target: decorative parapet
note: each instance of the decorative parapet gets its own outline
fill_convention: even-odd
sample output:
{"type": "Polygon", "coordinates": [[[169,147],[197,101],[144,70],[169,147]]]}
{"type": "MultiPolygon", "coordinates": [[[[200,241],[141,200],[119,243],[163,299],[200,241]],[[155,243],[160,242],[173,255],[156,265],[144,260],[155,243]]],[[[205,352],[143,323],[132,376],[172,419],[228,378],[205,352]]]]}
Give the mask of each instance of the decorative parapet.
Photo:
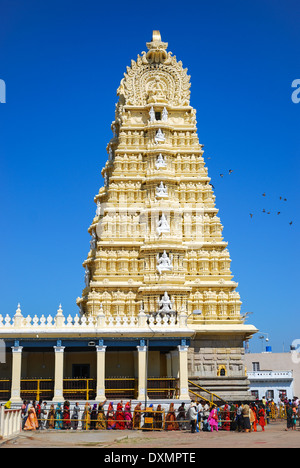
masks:
{"type": "Polygon", "coordinates": [[[47,318],[44,314],[39,317],[37,315],[24,317],[21,312],[19,304],[16,313],[12,318],[8,314],[4,317],[0,314],[0,335],[4,335],[8,333],[27,333],[39,331],[44,333],[59,330],[65,333],[80,332],[91,332],[96,329],[111,331],[123,329],[138,332],[140,329],[145,330],[145,328],[151,331],[183,331],[194,332],[187,325],[187,314],[183,311],[177,316],[170,314],[166,314],[146,315],[142,309],[137,316],[106,316],[101,307],[97,315],[93,316],[80,316],[77,314],[73,317],[69,314],[66,318],[60,305],[55,317],[49,314],[47,318]]]}
{"type": "Polygon", "coordinates": [[[255,371],[247,372],[247,375],[250,381],[286,381],[293,380],[293,372],[292,370],[288,370],[286,371],[255,371]]]}

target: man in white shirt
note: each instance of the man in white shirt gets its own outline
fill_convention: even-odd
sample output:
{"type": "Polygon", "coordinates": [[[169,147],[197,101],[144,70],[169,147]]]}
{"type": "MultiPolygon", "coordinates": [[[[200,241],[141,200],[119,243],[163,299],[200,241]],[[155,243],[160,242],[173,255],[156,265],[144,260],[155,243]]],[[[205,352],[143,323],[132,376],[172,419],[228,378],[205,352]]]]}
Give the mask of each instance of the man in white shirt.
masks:
{"type": "Polygon", "coordinates": [[[191,427],[191,433],[195,433],[196,432],[197,414],[197,409],[196,404],[193,400],[188,411],[188,416],[190,421],[191,427]]]}

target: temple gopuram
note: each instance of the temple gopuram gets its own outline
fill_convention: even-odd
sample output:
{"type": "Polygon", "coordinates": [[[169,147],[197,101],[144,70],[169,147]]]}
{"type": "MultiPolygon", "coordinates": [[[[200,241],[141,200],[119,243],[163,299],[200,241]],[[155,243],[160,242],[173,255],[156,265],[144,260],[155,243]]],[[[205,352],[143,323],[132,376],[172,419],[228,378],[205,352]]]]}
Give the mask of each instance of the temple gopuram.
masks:
{"type": "Polygon", "coordinates": [[[190,105],[190,77],[180,61],[168,49],[168,44],[162,41],[159,31],[154,31],[146,50],[129,65],[117,91],[115,118],[111,125],[112,137],[107,146],[107,161],[102,171],[103,183],[95,198],[95,216],[88,229],[91,237],[89,253],[84,261],[84,288],[73,315],[65,316],[61,305],[55,315],[23,316],[19,305],[14,316],[0,316],[0,338],[6,349],[6,361],[0,365],[0,401],[9,399],[17,405],[24,399],[43,399],[48,401],[79,400],[103,401],[107,399],[158,400],[188,401],[195,396],[229,401],[248,400],[250,395],[244,360],[244,344],[258,329],[244,322],[247,314],[241,312],[241,300],[230,267],[228,244],[222,237],[222,227],[211,182],[203,155],[204,151],[197,134],[196,110],[190,105]]]}

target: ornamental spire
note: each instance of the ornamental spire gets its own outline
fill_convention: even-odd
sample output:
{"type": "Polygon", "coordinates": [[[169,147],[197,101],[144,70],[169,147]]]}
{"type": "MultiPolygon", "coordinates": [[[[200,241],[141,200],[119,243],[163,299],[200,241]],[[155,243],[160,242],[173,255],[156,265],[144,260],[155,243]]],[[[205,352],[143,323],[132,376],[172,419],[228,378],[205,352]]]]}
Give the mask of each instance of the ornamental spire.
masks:
{"type": "Polygon", "coordinates": [[[163,63],[167,60],[168,56],[166,50],[169,44],[161,41],[161,36],[160,31],[154,29],[152,37],[152,41],[146,44],[149,50],[146,56],[147,59],[149,63],[163,63]]]}

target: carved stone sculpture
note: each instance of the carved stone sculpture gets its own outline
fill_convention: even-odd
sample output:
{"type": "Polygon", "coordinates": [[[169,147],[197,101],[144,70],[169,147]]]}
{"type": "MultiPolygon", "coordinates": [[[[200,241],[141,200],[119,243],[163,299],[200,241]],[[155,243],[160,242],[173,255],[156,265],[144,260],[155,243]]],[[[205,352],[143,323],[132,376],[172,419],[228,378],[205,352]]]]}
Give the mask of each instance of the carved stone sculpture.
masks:
{"type": "Polygon", "coordinates": [[[156,134],[154,139],[156,144],[165,142],[165,136],[161,129],[158,129],[157,133],[156,134]]]}
{"type": "Polygon", "coordinates": [[[159,197],[164,198],[168,198],[168,191],[166,186],[165,186],[162,181],[158,187],[156,187],[156,196],[159,197]]]}
{"type": "Polygon", "coordinates": [[[171,253],[169,257],[168,255],[165,250],[164,250],[163,254],[160,257],[158,253],[157,256],[157,269],[160,275],[161,275],[163,271],[172,271],[173,267],[172,263],[173,259],[173,255],[171,253]]]}
{"type": "Polygon", "coordinates": [[[157,223],[157,227],[156,231],[158,235],[161,235],[163,233],[169,233],[170,231],[170,227],[168,223],[167,219],[164,213],[163,212],[160,218],[157,223]]]}
{"type": "Polygon", "coordinates": [[[162,167],[167,167],[167,164],[164,157],[163,157],[161,153],[157,156],[157,158],[155,162],[155,166],[157,170],[161,168],[162,167]]]}

